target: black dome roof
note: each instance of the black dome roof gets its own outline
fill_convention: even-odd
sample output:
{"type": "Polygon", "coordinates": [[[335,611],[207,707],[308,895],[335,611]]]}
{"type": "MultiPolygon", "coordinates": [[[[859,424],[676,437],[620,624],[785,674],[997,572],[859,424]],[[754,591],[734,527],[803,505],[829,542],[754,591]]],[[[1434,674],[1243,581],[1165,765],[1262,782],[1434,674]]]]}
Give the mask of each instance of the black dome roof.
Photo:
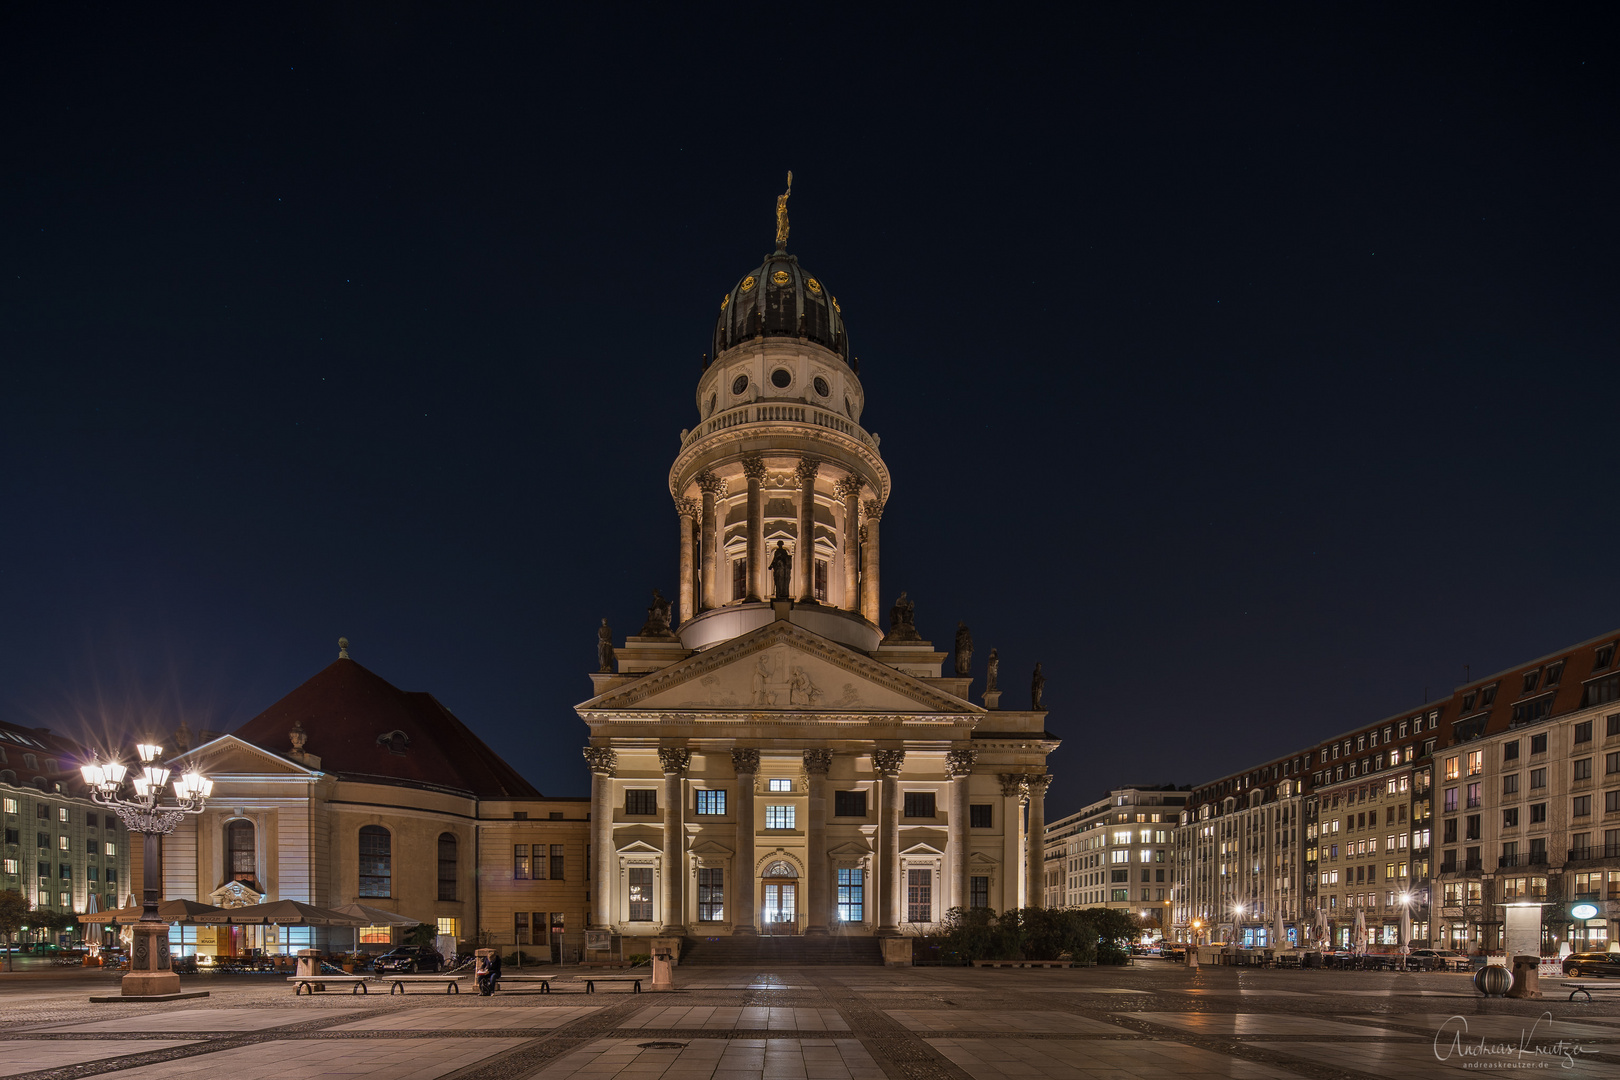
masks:
{"type": "Polygon", "coordinates": [[[742,342],[763,336],[799,337],[820,345],[849,361],[847,337],[837,302],[822,282],[802,270],[794,256],[779,252],[767,257],[761,265],[743,277],[723,301],[714,334],[711,358],[742,342]]]}

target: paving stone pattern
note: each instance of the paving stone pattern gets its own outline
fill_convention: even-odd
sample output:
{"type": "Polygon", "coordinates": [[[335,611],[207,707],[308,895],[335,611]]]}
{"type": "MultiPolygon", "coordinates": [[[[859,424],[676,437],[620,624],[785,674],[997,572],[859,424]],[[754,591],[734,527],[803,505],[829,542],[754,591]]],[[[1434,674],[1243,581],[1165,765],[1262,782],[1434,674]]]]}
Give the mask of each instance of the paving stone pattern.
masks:
{"type": "Polygon", "coordinates": [[[1145,964],[1132,968],[1068,970],[677,969],[677,991],[669,994],[504,992],[493,998],[420,994],[366,999],[328,994],[294,999],[286,989],[246,980],[216,979],[210,999],[157,1005],[92,1005],[63,991],[74,982],[0,981],[0,1077],[45,1080],[111,1075],[123,1080],[210,1076],[233,1080],[1063,1080],[1179,1080],[1207,1077],[1407,1080],[1529,1068],[1571,1077],[1620,1077],[1620,1003],[1486,1002],[1469,993],[1466,976],[1320,972],[1186,971],[1171,964],[1145,964]]]}

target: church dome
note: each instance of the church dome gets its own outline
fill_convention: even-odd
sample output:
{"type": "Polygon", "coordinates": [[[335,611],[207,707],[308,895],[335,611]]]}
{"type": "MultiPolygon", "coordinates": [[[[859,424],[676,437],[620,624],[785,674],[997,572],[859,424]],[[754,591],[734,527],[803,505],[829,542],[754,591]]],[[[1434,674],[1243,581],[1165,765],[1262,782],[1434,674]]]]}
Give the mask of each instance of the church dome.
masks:
{"type": "Polygon", "coordinates": [[[801,269],[795,256],[778,251],[741,279],[723,299],[714,333],[711,360],[740,343],[762,337],[801,338],[826,348],[848,362],[848,341],[837,300],[820,280],[801,269]]]}

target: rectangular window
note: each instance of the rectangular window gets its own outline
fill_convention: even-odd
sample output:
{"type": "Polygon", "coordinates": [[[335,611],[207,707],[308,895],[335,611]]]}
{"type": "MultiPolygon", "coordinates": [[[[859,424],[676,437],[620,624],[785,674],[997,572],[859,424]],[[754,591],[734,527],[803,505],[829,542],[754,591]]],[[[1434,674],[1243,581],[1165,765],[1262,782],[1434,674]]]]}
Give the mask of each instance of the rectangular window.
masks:
{"type": "Polygon", "coordinates": [[[64,880],[71,880],[73,876],[73,872],[72,864],[68,863],[61,863],[59,866],[59,877],[64,880]]]}
{"type": "Polygon", "coordinates": [[[1465,839],[1470,840],[1476,840],[1481,838],[1481,815],[1468,815],[1465,820],[1465,839]]]}
{"type": "Polygon", "coordinates": [[[1113,889],[1111,892],[1111,902],[1128,902],[1129,894],[1129,889],[1113,889]]]}
{"type": "Polygon", "coordinates": [[[1591,813],[1591,795],[1576,796],[1572,801],[1572,817],[1589,817],[1591,813]]]}
{"type": "Polygon", "coordinates": [[[655,815],[657,811],[657,794],[656,789],[627,789],[625,793],[625,815],[655,815]]]}
{"type": "Polygon", "coordinates": [[[8,797],[3,799],[3,813],[15,815],[19,813],[19,804],[17,799],[8,797]]]}
{"type": "Polygon", "coordinates": [[[70,823],[70,811],[65,807],[59,807],[57,811],[57,818],[60,823],[70,823]]]}
{"type": "Polygon", "coordinates": [[[66,836],[58,836],[58,844],[59,850],[66,851],[71,850],[70,842],[70,838],[66,836]]]}
{"type": "Polygon", "coordinates": [[[437,931],[440,936],[447,936],[459,938],[459,918],[453,917],[440,917],[436,919],[437,931]]]}
{"type": "Polygon", "coordinates": [[[1504,796],[1510,796],[1516,794],[1519,789],[1519,774],[1514,773],[1503,776],[1503,792],[1504,796]]]}
{"type": "Polygon", "coordinates": [[[1573,742],[1578,744],[1592,741],[1593,735],[1593,726],[1592,721],[1588,720],[1575,725],[1573,742]]]}
{"type": "Polygon", "coordinates": [[[704,789],[696,791],[696,814],[701,815],[722,815],[726,813],[726,793],[724,789],[704,789]]]}
{"type": "Polygon", "coordinates": [[[519,945],[526,945],[531,944],[530,935],[530,916],[528,912],[514,912],[514,925],[515,943],[519,945]]]}
{"type": "Polygon", "coordinates": [[[1547,819],[1547,804],[1543,802],[1530,805],[1530,824],[1545,823],[1547,819]]]}
{"type": "Polygon", "coordinates": [[[1547,771],[1545,767],[1530,770],[1530,790],[1543,789],[1547,787],[1547,771]]]}
{"type": "Polygon", "coordinates": [[[1620,812],[1620,789],[1607,790],[1604,795],[1605,801],[1605,813],[1610,814],[1620,812]]]}
{"type": "Polygon", "coordinates": [[[1518,759],[1519,755],[1520,745],[1518,740],[1513,740],[1502,744],[1502,758],[1504,762],[1518,759]]]}
{"type": "Polygon", "coordinates": [[[1615,674],[1587,683],[1584,688],[1583,707],[1605,704],[1620,699],[1620,674],[1615,674]]]}
{"type": "Polygon", "coordinates": [[[903,815],[908,818],[935,818],[935,792],[909,791],[904,793],[904,804],[903,815]]]}
{"type": "Polygon", "coordinates": [[[627,879],[629,894],[629,904],[628,919],[632,922],[651,922],[653,918],[653,870],[649,867],[644,868],[631,868],[627,870],[627,879]]]}
{"type": "Polygon", "coordinates": [[[768,791],[773,792],[789,792],[793,790],[791,778],[770,778],[768,781],[768,791]]]}
{"type": "Polygon", "coordinates": [[[1605,771],[1606,775],[1612,775],[1620,773],[1620,752],[1611,752],[1605,756],[1605,771]]]}
{"type": "Polygon", "coordinates": [[[828,563],[824,560],[817,560],[814,564],[814,577],[813,588],[816,601],[825,604],[828,600],[828,563]]]}
{"type": "Polygon", "coordinates": [[[731,562],[732,579],[732,600],[745,600],[748,592],[747,583],[747,559],[738,559],[731,562]]]}
{"type": "Polygon", "coordinates": [[[1532,735],[1530,741],[1530,751],[1532,755],[1543,754],[1547,753],[1547,733],[1543,733],[1532,735]]]}
{"type": "Polygon", "coordinates": [[[840,922],[851,923],[860,923],[864,921],[864,885],[863,870],[858,868],[839,868],[837,872],[837,917],[840,922]]]}
{"type": "Polygon", "coordinates": [[[993,804],[970,804],[969,810],[970,822],[970,828],[993,828],[993,804]]]}
{"type": "Polygon", "coordinates": [[[1483,751],[1470,751],[1467,755],[1467,761],[1468,775],[1471,776],[1477,775],[1483,771],[1483,751]]]}
{"type": "Polygon", "coordinates": [[[565,880],[564,845],[551,845],[550,854],[550,872],[551,880],[560,881],[565,880]]]}
{"type": "Polygon", "coordinates": [[[766,810],[766,829],[795,829],[795,805],[767,805],[766,810]]]}
{"type": "Polygon", "coordinates": [[[20,874],[20,861],[15,858],[6,858],[4,861],[4,873],[8,875],[15,876],[20,874]]]}
{"type": "Polygon", "coordinates": [[[529,846],[525,844],[514,845],[514,864],[513,877],[517,880],[524,880],[530,878],[530,865],[529,846]]]}
{"type": "Polygon", "coordinates": [[[698,919],[703,922],[720,922],[724,920],[724,880],[722,868],[701,867],[698,871],[698,919]]]}
{"type": "Polygon", "coordinates": [[[1592,757],[1575,760],[1573,764],[1572,778],[1574,781],[1589,780],[1592,775],[1592,757]]]}
{"type": "Polygon", "coordinates": [[[912,868],[907,870],[907,921],[913,923],[926,923],[932,921],[932,870],[912,868]]]}
{"type": "Polygon", "coordinates": [[[1478,781],[1467,784],[1466,799],[1466,804],[1468,808],[1477,808],[1481,806],[1481,785],[1478,781]]]}
{"type": "Polygon", "coordinates": [[[1460,757],[1453,756],[1445,759],[1444,766],[1444,778],[1448,780],[1454,780],[1460,778],[1460,757]]]}
{"type": "Polygon", "coordinates": [[[46,804],[40,803],[36,805],[36,819],[49,820],[49,808],[46,804]]]}
{"type": "Polygon", "coordinates": [[[836,817],[853,817],[864,818],[867,814],[867,792],[863,790],[849,790],[845,791],[835,791],[835,803],[834,812],[836,817]]]}
{"type": "Polygon", "coordinates": [[[1510,808],[1503,811],[1503,821],[1502,823],[1504,828],[1513,828],[1518,826],[1518,819],[1519,813],[1518,808],[1510,808]]]}
{"type": "Polygon", "coordinates": [[[1458,788],[1448,788],[1444,790],[1443,809],[1446,812],[1455,812],[1458,808],[1458,788]]]}
{"type": "Polygon", "coordinates": [[[990,880],[988,876],[970,876],[970,907],[977,909],[989,907],[989,898],[990,880]]]}

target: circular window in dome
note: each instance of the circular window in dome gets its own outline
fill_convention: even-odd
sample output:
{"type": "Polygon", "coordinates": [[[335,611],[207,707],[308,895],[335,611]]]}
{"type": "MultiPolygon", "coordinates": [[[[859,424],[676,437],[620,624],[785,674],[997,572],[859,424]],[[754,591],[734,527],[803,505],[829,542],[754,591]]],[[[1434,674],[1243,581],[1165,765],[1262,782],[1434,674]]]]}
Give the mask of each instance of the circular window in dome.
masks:
{"type": "Polygon", "coordinates": [[[740,287],[743,292],[751,291],[756,286],[756,280],[751,274],[745,278],[740,287]]]}
{"type": "Polygon", "coordinates": [[[817,279],[811,277],[806,280],[806,285],[813,294],[820,295],[822,291],[822,287],[817,279]]]}
{"type": "Polygon", "coordinates": [[[830,388],[828,382],[822,377],[818,376],[813,380],[813,384],[816,394],[822,397],[826,397],[830,395],[830,388]]]}
{"type": "Polygon", "coordinates": [[[780,389],[785,389],[792,383],[792,375],[786,368],[778,368],[771,373],[771,381],[774,386],[780,389]]]}
{"type": "Polygon", "coordinates": [[[791,280],[790,276],[786,271],[778,270],[772,274],[772,280],[777,286],[787,285],[791,280]]]}
{"type": "Polygon", "coordinates": [[[737,376],[732,385],[731,391],[734,396],[742,395],[748,387],[749,381],[747,374],[737,376]]]}

